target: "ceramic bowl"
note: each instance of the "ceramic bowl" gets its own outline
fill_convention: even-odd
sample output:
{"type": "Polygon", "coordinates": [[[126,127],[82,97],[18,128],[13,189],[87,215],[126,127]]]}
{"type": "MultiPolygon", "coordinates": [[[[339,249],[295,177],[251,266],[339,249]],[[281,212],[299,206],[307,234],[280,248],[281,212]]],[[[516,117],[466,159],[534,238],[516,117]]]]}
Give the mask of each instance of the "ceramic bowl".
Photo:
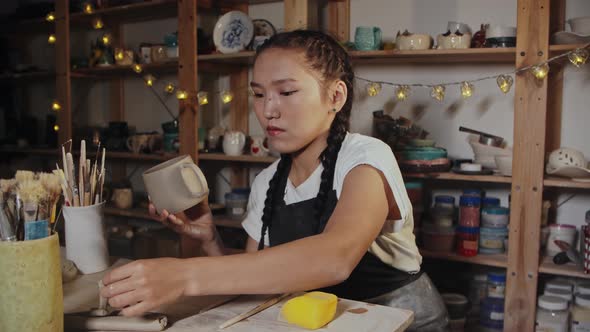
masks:
{"type": "Polygon", "coordinates": [[[512,156],[507,156],[497,155],[493,157],[498,168],[501,174],[505,176],[512,176],[512,156]]]}
{"type": "Polygon", "coordinates": [[[399,50],[422,50],[431,49],[433,41],[431,36],[426,34],[410,34],[408,35],[398,35],[396,39],[396,48],[399,50]]]}
{"type": "Polygon", "coordinates": [[[508,156],[512,156],[512,150],[510,149],[490,146],[479,143],[477,139],[470,139],[469,143],[474,153],[474,162],[482,165],[483,167],[491,169],[496,169],[498,168],[495,161],[495,156],[499,155],[508,156]]]}
{"type": "Polygon", "coordinates": [[[567,21],[569,24],[571,28],[572,32],[574,32],[581,35],[590,35],[590,16],[585,16],[587,17],[583,17],[573,18],[567,21]]]}
{"type": "Polygon", "coordinates": [[[516,37],[516,27],[503,26],[499,25],[491,25],[486,31],[486,38],[491,38],[512,37],[516,37]]]}
{"type": "Polygon", "coordinates": [[[469,34],[457,35],[452,33],[449,35],[445,36],[440,33],[437,37],[437,48],[442,49],[465,49],[470,47],[472,36],[469,34]]]}

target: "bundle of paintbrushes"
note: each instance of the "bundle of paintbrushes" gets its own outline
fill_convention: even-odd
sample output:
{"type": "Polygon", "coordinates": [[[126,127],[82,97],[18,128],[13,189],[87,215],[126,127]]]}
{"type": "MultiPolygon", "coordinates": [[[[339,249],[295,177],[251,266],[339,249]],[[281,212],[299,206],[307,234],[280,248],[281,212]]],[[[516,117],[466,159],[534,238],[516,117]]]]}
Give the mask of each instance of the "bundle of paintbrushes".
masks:
{"type": "Polygon", "coordinates": [[[100,145],[98,148],[94,162],[87,158],[85,141],[81,140],[79,162],[77,168],[74,162],[74,158],[71,152],[66,153],[62,145],[62,169],[57,165],[57,169],[55,172],[59,177],[64,196],[64,203],[68,206],[76,206],[74,207],[88,206],[101,203],[103,199],[102,195],[104,186],[105,174],[105,161],[106,149],[102,148],[101,162],[98,166],[98,161],[100,153],[100,145]]]}
{"type": "Polygon", "coordinates": [[[61,194],[60,180],[58,175],[50,173],[36,173],[29,171],[17,171],[14,179],[0,180],[0,239],[4,241],[29,240],[47,237],[50,231],[48,227],[56,221],[56,207],[61,194]]]}

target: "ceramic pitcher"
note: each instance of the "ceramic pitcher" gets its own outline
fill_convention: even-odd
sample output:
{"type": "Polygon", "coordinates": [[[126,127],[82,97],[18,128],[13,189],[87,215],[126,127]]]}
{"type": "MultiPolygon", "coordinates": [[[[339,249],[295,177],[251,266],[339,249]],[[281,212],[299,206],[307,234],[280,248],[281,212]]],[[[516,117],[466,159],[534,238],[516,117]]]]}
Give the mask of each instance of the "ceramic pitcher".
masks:
{"type": "Polygon", "coordinates": [[[356,27],[355,36],[355,48],[362,51],[379,50],[381,45],[381,29],[378,27],[362,26],[356,27]]]}
{"type": "Polygon", "coordinates": [[[246,140],[245,134],[239,131],[228,131],[224,134],[223,143],[223,150],[226,155],[233,156],[237,156],[242,155],[243,150],[245,145],[245,138],[246,140]]]}

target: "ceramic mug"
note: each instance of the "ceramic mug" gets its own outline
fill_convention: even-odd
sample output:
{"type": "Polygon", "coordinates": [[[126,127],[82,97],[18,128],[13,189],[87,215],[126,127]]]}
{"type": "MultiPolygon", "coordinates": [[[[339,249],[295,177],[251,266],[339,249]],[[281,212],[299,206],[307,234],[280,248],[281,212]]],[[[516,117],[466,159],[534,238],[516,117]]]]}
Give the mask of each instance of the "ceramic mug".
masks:
{"type": "Polygon", "coordinates": [[[250,147],[250,153],[255,156],[266,156],[269,154],[269,150],[264,144],[265,137],[263,136],[256,136],[252,137],[252,143],[250,147]]]}
{"type": "Polygon", "coordinates": [[[226,155],[233,156],[237,156],[242,155],[245,144],[245,134],[239,131],[229,131],[224,134],[223,143],[223,150],[226,155]]]}
{"type": "Polygon", "coordinates": [[[139,134],[128,137],[126,143],[127,148],[134,153],[137,154],[149,147],[150,141],[150,135],[146,134],[139,134]]]}
{"type": "Polygon", "coordinates": [[[189,155],[184,155],[172,159],[151,168],[146,171],[142,175],[146,190],[153,204],[160,213],[164,208],[170,213],[178,213],[198,204],[208,196],[209,190],[205,176],[189,155]]]}
{"type": "Polygon", "coordinates": [[[382,35],[380,27],[364,26],[360,26],[356,28],[355,35],[355,40],[354,44],[356,49],[362,51],[379,50],[381,45],[382,39],[382,35]]]}
{"type": "Polygon", "coordinates": [[[117,208],[122,209],[128,209],[132,207],[133,203],[133,193],[131,188],[114,188],[113,191],[112,195],[111,200],[117,208]]]}

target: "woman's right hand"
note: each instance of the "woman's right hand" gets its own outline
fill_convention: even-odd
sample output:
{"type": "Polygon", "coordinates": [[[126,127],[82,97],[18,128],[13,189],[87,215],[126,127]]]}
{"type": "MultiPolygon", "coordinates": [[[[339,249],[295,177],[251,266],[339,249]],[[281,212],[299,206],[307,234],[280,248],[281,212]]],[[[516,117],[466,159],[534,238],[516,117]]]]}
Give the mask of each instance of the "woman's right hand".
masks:
{"type": "Polygon", "coordinates": [[[217,234],[213,221],[212,214],[206,198],[204,201],[184,211],[175,214],[171,214],[165,209],[159,214],[151,201],[148,208],[150,216],[155,220],[165,225],[178,233],[201,241],[203,245],[216,242],[217,234]]]}

